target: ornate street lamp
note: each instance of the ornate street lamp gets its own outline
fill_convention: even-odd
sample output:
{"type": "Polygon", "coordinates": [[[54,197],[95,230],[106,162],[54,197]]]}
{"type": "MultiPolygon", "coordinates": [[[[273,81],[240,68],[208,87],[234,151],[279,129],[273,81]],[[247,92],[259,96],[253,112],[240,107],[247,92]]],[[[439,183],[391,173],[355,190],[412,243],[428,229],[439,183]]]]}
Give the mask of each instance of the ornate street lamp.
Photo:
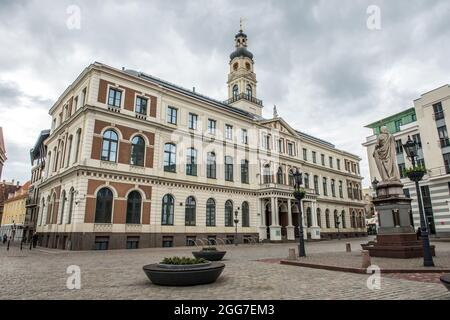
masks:
{"type": "Polygon", "coordinates": [[[429,267],[435,266],[434,264],[431,252],[430,247],[428,232],[422,205],[422,197],[419,186],[419,181],[421,181],[426,172],[424,168],[420,167],[416,167],[416,158],[418,154],[418,147],[416,142],[412,140],[410,136],[408,136],[408,140],[403,146],[404,150],[412,164],[412,168],[407,170],[406,169],[406,174],[410,180],[415,183],[417,198],[419,209],[420,220],[421,236],[423,248],[424,256],[424,266],[429,267]]]}
{"type": "Polygon", "coordinates": [[[235,225],[235,246],[238,246],[238,225],[239,221],[238,217],[238,213],[239,207],[236,211],[235,209],[235,217],[234,221],[235,225]]]}
{"type": "Polygon", "coordinates": [[[294,196],[298,202],[299,214],[299,257],[305,257],[306,255],[304,243],[303,218],[302,215],[302,205],[301,200],[305,197],[306,191],[301,187],[302,183],[302,173],[299,172],[298,168],[297,168],[295,173],[293,173],[294,192],[294,196]]]}

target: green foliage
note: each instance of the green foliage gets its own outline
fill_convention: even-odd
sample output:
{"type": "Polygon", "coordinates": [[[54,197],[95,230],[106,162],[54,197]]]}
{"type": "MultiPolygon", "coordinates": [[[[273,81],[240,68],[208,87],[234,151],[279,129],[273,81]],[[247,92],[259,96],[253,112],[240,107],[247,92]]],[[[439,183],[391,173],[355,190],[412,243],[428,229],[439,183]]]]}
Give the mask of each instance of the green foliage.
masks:
{"type": "Polygon", "coordinates": [[[198,264],[207,263],[208,261],[202,258],[199,259],[186,257],[165,257],[161,263],[161,264],[178,265],[189,265],[198,264]]]}
{"type": "Polygon", "coordinates": [[[300,188],[299,190],[294,191],[294,197],[297,198],[303,199],[306,195],[306,190],[304,188],[300,188]]]}
{"type": "Polygon", "coordinates": [[[426,174],[427,172],[426,168],[423,166],[416,166],[409,168],[405,168],[403,171],[403,173],[406,177],[408,174],[415,173],[421,173],[426,174]]]}

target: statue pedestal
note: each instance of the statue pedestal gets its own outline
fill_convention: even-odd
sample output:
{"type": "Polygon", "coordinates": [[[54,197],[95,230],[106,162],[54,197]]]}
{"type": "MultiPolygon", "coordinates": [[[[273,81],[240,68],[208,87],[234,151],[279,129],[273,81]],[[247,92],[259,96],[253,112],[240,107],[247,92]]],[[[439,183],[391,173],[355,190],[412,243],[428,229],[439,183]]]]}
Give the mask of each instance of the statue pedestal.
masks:
{"type": "MultiPolygon", "coordinates": [[[[405,197],[403,193],[403,185],[399,182],[379,183],[377,190],[377,197],[373,199],[373,203],[378,214],[378,221],[379,227],[376,242],[365,246],[371,257],[406,258],[410,258],[423,257],[423,252],[422,241],[418,240],[411,219],[410,211],[412,199],[405,197]]],[[[432,255],[434,255],[434,246],[431,246],[432,255]]]]}

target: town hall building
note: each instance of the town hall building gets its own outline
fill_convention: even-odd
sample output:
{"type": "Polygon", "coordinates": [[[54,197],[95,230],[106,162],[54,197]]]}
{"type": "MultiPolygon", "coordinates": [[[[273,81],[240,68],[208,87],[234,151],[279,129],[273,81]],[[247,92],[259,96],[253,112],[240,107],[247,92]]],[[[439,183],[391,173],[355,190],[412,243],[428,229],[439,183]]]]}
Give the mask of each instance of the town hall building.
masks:
{"type": "Polygon", "coordinates": [[[263,103],[258,97],[254,58],[248,47],[248,37],[241,29],[235,36],[235,50],[230,54],[228,81],[228,101],[219,101],[144,73],[132,70],[118,69],[96,62],[87,67],[63,93],[50,110],[52,121],[50,133],[45,140],[45,170],[39,171],[39,198],[37,205],[36,229],[42,246],[72,250],[115,249],[191,245],[195,244],[270,241],[294,241],[299,233],[299,205],[293,196],[293,171],[302,171],[306,196],[302,203],[305,231],[309,239],[362,236],[366,234],[364,205],[358,156],[336,148],[332,143],[316,138],[292,127],[274,111],[273,118],[267,119],[262,116],[263,103]]]}

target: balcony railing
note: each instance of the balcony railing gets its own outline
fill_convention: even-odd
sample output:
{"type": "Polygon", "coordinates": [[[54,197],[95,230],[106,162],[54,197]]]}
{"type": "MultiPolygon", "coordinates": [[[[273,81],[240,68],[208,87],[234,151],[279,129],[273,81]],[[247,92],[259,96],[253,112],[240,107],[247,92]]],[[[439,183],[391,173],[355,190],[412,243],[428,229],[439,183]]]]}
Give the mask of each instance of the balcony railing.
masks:
{"type": "Polygon", "coordinates": [[[448,138],[442,138],[439,140],[441,148],[449,147],[450,145],[450,139],[448,138]]]}
{"type": "Polygon", "coordinates": [[[263,104],[262,100],[260,100],[254,97],[244,93],[240,93],[240,94],[235,95],[231,98],[223,102],[226,104],[231,104],[240,100],[246,100],[251,102],[260,106],[263,106],[263,104]]]}

